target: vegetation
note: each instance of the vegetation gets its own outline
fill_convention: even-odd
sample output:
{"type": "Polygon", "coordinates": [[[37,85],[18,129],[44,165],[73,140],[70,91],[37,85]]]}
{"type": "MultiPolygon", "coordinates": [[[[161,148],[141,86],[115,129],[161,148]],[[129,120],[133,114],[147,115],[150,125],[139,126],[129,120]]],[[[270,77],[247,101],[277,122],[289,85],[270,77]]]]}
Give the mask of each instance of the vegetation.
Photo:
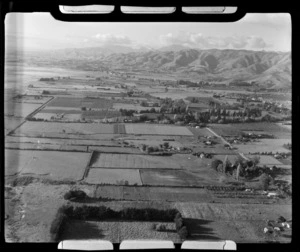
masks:
{"type": "Polygon", "coordinates": [[[267,191],[272,180],[272,178],[270,177],[271,176],[265,173],[264,173],[259,177],[260,185],[261,183],[261,188],[265,191],[267,191]]]}
{"type": "Polygon", "coordinates": [[[72,190],[65,193],[64,198],[66,200],[81,200],[87,198],[87,196],[85,192],[81,190],[72,190]]]}
{"type": "Polygon", "coordinates": [[[54,218],[50,228],[50,233],[51,241],[56,242],[57,242],[63,230],[63,227],[68,217],[64,212],[64,208],[59,208],[56,214],[55,218],[54,218]]]}
{"type": "Polygon", "coordinates": [[[223,162],[222,161],[218,159],[214,159],[211,163],[211,167],[212,169],[217,171],[218,170],[218,166],[223,164],[223,162]]]}

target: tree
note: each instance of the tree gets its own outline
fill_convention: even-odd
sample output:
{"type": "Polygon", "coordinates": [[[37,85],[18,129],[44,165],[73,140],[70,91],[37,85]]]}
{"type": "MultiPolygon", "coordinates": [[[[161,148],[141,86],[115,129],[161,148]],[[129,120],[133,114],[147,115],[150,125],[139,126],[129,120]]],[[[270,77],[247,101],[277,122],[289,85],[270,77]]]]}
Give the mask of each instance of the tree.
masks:
{"type": "Polygon", "coordinates": [[[165,149],[169,148],[169,142],[164,142],[163,145],[165,149]]]}
{"type": "Polygon", "coordinates": [[[147,149],[147,145],[143,144],[142,146],[142,150],[145,152],[147,149]]]}
{"type": "Polygon", "coordinates": [[[211,168],[217,171],[219,164],[220,164],[224,163],[222,161],[218,159],[214,159],[211,164],[211,168]]]}
{"type": "Polygon", "coordinates": [[[230,163],[228,159],[228,155],[227,154],[223,162],[223,170],[225,174],[227,170],[227,166],[228,168],[230,165],[230,163]]]}
{"type": "Polygon", "coordinates": [[[144,107],[148,107],[148,103],[145,101],[143,101],[139,104],[144,107]]]}
{"type": "Polygon", "coordinates": [[[188,232],[186,226],[183,226],[178,232],[179,235],[181,239],[186,239],[188,235],[188,232]]]}
{"type": "Polygon", "coordinates": [[[265,173],[263,173],[260,177],[259,179],[261,186],[264,191],[268,190],[268,188],[272,179],[270,176],[265,173]]]}

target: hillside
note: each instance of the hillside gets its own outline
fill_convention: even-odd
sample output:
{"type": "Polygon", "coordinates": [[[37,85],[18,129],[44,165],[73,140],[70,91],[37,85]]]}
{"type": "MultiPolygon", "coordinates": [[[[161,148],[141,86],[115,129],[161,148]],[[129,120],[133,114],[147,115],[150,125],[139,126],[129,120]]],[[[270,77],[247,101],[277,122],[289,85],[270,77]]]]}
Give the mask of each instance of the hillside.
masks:
{"type": "Polygon", "coordinates": [[[74,68],[79,69],[81,64],[86,69],[88,65],[94,68],[107,67],[110,69],[119,68],[127,69],[126,68],[151,71],[153,70],[162,72],[173,73],[179,77],[189,77],[193,79],[198,79],[226,83],[237,80],[246,81],[256,81],[260,86],[278,88],[287,88],[291,87],[291,52],[274,52],[260,51],[234,50],[228,49],[224,50],[214,49],[204,50],[181,48],[179,46],[169,47],[165,47],[160,50],[155,50],[148,48],[133,49],[128,47],[120,47],[95,48],[77,48],[53,51],[30,57],[30,60],[34,62],[36,58],[42,59],[46,57],[50,62],[62,64],[66,61],[69,68],[71,59],[75,63],[74,68]]]}

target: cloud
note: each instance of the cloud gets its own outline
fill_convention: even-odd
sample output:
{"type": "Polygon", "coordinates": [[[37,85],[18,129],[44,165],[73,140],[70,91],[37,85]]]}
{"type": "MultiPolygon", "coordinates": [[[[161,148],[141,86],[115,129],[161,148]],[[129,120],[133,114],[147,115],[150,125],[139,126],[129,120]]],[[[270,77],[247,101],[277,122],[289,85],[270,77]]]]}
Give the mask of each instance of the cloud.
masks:
{"type": "Polygon", "coordinates": [[[190,47],[202,49],[209,49],[213,48],[222,49],[228,48],[235,49],[264,49],[272,46],[265,42],[263,38],[255,36],[230,36],[226,37],[210,36],[206,36],[201,33],[180,32],[177,34],[170,33],[163,35],[161,35],[159,39],[162,45],[168,45],[177,44],[184,45],[190,47]]]}
{"type": "Polygon", "coordinates": [[[106,44],[123,45],[128,45],[132,43],[131,39],[126,36],[121,35],[109,34],[111,33],[103,34],[99,33],[94,36],[93,35],[93,40],[98,43],[101,44],[106,44]]]}

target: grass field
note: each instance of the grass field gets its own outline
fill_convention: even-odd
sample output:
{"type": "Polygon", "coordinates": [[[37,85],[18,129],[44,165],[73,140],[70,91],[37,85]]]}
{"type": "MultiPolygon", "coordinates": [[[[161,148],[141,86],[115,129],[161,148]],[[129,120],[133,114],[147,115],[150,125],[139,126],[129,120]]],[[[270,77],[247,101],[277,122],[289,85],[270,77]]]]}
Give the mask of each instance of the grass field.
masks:
{"type": "Polygon", "coordinates": [[[185,135],[190,136],[194,135],[185,127],[175,126],[158,125],[140,124],[125,124],[126,132],[128,134],[132,134],[136,135],[140,134],[145,135],[185,135]]]}
{"type": "Polygon", "coordinates": [[[9,133],[8,132],[14,129],[23,122],[23,119],[13,117],[9,117],[5,116],[4,119],[4,123],[5,133],[9,133]]]}
{"type": "Polygon", "coordinates": [[[53,97],[39,96],[37,97],[39,98],[35,98],[35,96],[26,95],[22,96],[22,97],[18,99],[14,99],[13,101],[15,102],[22,103],[39,104],[43,104],[50,100],[53,97]]]}
{"type": "Polygon", "coordinates": [[[224,136],[233,136],[241,134],[243,132],[249,132],[249,131],[254,133],[257,132],[258,134],[263,133],[268,134],[272,134],[277,138],[283,139],[290,138],[291,136],[291,131],[289,128],[283,127],[275,123],[271,123],[261,122],[259,123],[249,123],[227,124],[210,124],[210,128],[218,134],[224,136]]]}
{"type": "Polygon", "coordinates": [[[42,134],[53,133],[77,134],[93,135],[94,134],[112,134],[114,133],[114,129],[113,125],[108,124],[88,123],[67,123],[45,122],[37,122],[27,121],[27,122],[23,124],[20,128],[17,129],[16,133],[17,135],[21,133],[26,135],[26,133],[35,133],[37,136],[42,134]]]}
{"type": "Polygon", "coordinates": [[[49,103],[47,107],[72,107],[79,108],[83,107],[94,108],[100,108],[104,109],[111,108],[113,103],[111,100],[106,99],[102,99],[98,98],[99,99],[86,98],[66,97],[57,97],[49,103]]]}
{"type": "Polygon", "coordinates": [[[136,154],[141,154],[141,151],[137,148],[124,147],[110,146],[112,147],[106,146],[91,146],[87,148],[89,149],[87,150],[92,151],[96,151],[102,153],[119,153],[136,154]]]}
{"type": "Polygon", "coordinates": [[[204,185],[205,181],[205,179],[200,179],[202,178],[197,177],[191,173],[185,171],[179,170],[145,170],[141,169],[140,171],[141,175],[141,178],[144,185],[153,185],[174,186],[187,186],[200,185],[204,185]]]}
{"type": "Polygon", "coordinates": [[[38,104],[22,103],[18,103],[8,102],[4,104],[5,110],[4,114],[8,116],[22,117],[23,118],[27,116],[37,109],[38,108],[42,106],[42,104],[38,104]]]}
{"type": "Polygon", "coordinates": [[[111,241],[113,243],[119,243],[124,240],[131,239],[144,239],[167,240],[171,240],[174,242],[181,242],[175,228],[175,223],[164,223],[167,229],[165,232],[160,232],[152,229],[153,223],[158,224],[161,222],[138,222],[130,221],[130,222],[114,220],[110,221],[89,221],[69,220],[64,227],[64,231],[60,239],[64,240],[65,239],[103,239],[111,241]]]}
{"type": "Polygon", "coordinates": [[[236,160],[238,157],[238,155],[218,155],[214,155],[213,159],[218,159],[222,161],[223,163],[226,157],[227,156],[229,162],[233,164],[234,164],[236,160]]]}
{"type": "Polygon", "coordinates": [[[94,153],[95,157],[92,158],[96,161],[90,166],[94,167],[109,168],[137,168],[142,169],[149,168],[160,169],[167,168],[176,169],[180,169],[181,167],[180,163],[178,163],[178,159],[169,156],[165,157],[156,156],[142,155],[120,154],[96,153],[94,153]]]}
{"type": "MultiPolygon", "coordinates": [[[[262,155],[260,155],[259,165],[282,165],[282,163],[278,160],[272,156],[262,155]]],[[[256,155],[245,155],[250,158],[251,158],[255,156],[256,155]]]]}
{"type": "Polygon", "coordinates": [[[28,143],[39,144],[44,145],[42,144],[48,145],[46,144],[55,145],[72,145],[97,146],[108,147],[106,146],[113,147],[118,147],[115,142],[112,141],[98,140],[73,139],[53,138],[45,138],[25,137],[21,137],[7,136],[5,139],[5,143],[28,143]]]}
{"type": "Polygon", "coordinates": [[[5,150],[5,176],[10,175],[19,174],[24,175],[28,174],[39,175],[45,175],[55,179],[61,180],[62,179],[79,180],[82,178],[84,170],[89,159],[90,153],[67,152],[45,151],[14,150],[5,150]]]}
{"type": "Polygon", "coordinates": [[[85,111],[82,113],[82,117],[86,119],[102,119],[107,118],[120,117],[121,115],[122,114],[118,111],[108,110],[103,110],[99,111],[85,111]]]}
{"type": "Polygon", "coordinates": [[[142,183],[140,177],[139,170],[137,169],[101,169],[93,168],[89,170],[88,177],[84,180],[88,183],[93,184],[114,184],[116,185],[125,183],[125,181],[128,181],[128,184],[131,185],[137,184],[138,185],[142,185],[142,183]]]}
{"type": "Polygon", "coordinates": [[[291,139],[260,139],[260,142],[251,143],[243,144],[235,144],[234,146],[238,148],[238,150],[246,154],[250,153],[261,152],[274,152],[272,153],[278,152],[282,152],[286,153],[291,151],[283,147],[283,144],[290,143],[291,141],[291,139]]]}

